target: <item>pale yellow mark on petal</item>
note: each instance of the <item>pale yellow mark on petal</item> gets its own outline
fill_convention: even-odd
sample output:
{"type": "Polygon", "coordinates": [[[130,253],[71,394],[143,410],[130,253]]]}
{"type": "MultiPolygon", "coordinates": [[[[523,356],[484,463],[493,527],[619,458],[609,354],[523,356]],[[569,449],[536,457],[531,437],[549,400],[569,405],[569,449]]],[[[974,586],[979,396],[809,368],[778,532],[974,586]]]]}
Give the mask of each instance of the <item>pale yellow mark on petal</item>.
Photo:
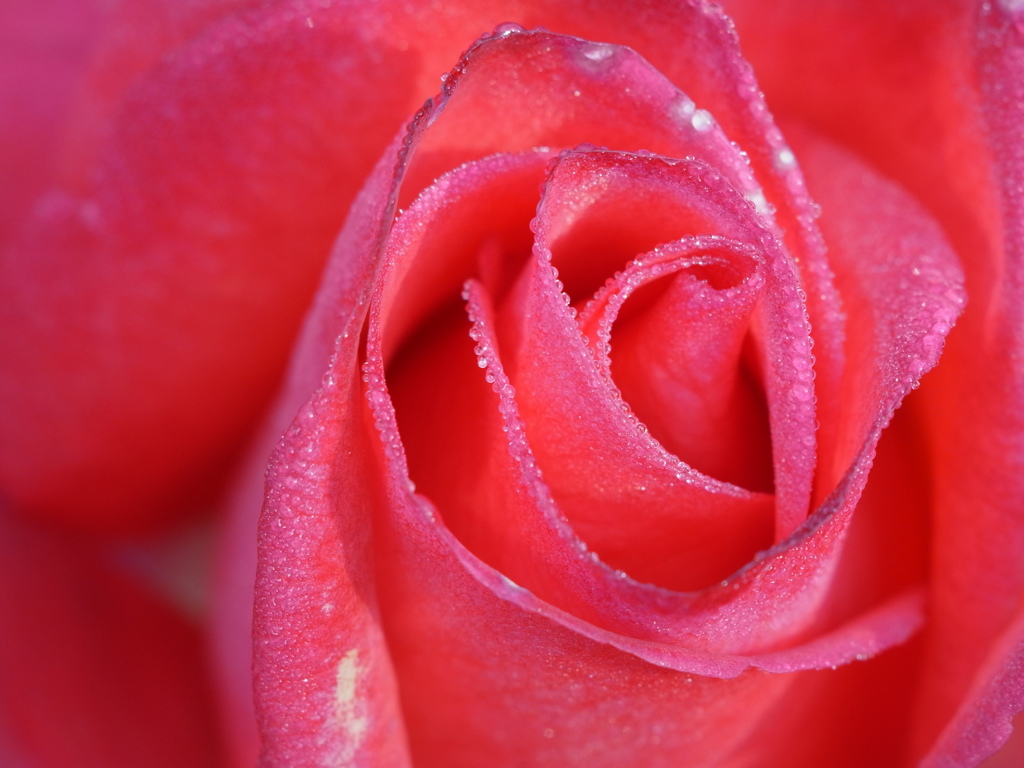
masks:
{"type": "Polygon", "coordinates": [[[335,693],[335,708],[333,729],[340,738],[336,738],[337,752],[333,762],[338,766],[348,765],[354,758],[365,737],[369,725],[365,710],[365,706],[358,696],[359,678],[363,671],[359,663],[359,649],[351,649],[342,658],[337,666],[335,693]]]}

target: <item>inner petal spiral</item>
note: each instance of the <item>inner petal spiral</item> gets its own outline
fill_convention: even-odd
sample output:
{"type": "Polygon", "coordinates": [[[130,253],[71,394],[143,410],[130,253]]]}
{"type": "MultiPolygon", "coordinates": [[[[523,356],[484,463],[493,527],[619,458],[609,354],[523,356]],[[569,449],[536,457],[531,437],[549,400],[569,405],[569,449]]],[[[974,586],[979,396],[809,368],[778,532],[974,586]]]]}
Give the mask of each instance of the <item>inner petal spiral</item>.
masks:
{"type": "MultiPolygon", "coordinates": [[[[422,140],[408,145],[418,153],[396,205],[403,210],[390,245],[380,301],[383,357],[411,477],[461,541],[482,559],[559,606],[577,602],[550,594],[539,574],[549,568],[518,565],[547,557],[537,537],[508,537],[526,525],[517,482],[533,487],[552,564],[580,550],[640,581],[691,592],[721,582],[806,519],[814,462],[813,387],[795,374],[811,370],[806,321],[792,265],[749,201],[753,183],[738,151],[715,128],[655,119],[642,124],[671,128],[671,144],[616,118],[570,123],[584,135],[628,134],[621,143],[663,151],[614,152],[589,146],[564,153],[544,172],[553,144],[544,141],[508,154],[469,161],[432,184],[434,161],[453,159],[443,148],[458,118],[459,98],[452,97],[422,140]],[[691,281],[689,322],[667,310],[654,279],[623,305],[613,366],[601,364],[574,312],[619,270],[660,249],[684,260],[674,268],[691,281]],[[645,323],[657,334],[691,336],[662,385],[645,389],[651,366],[626,362],[630,350],[650,359],[638,328],[645,323]],[[467,278],[475,282],[477,314],[473,331],[488,334],[488,356],[477,352],[457,296],[467,278]],[[513,427],[525,433],[523,470],[491,451],[513,427]],[[667,402],[682,391],[680,375],[698,360],[706,370],[691,392],[700,406],[667,402]],[[532,225],[523,191],[548,176],[532,225]],[[489,391],[498,362],[510,382],[498,403],[489,391]],[[701,302],[728,304],[722,318],[706,318],[701,302]],[[700,352],[701,344],[717,353],[714,362],[700,352]],[[669,410],[697,418],[673,421],[669,410]],[[533,258],[523,238],[534,233],[533,258]],[[487,220],[501,222],[488,234],[487,220]]],[[[487,80],[458,71],[460,94],[487,101],[487,80]]],[[[583,562],[579,586],[562,593],[594,596],[591,579],[604,584],[605,575],[583,562]]],[[[653,106],[677,104],[681,94],[669,87],[653,106]]],[[[528,42],[502,39],[497,47],[528,42]]]]}
{"type": "Polygon", "coordinates": [[[740,244],[713,237],[687,238],[641,257],[605,285],[580,316],[580,325],[603,359],[610,354],[609,366],[615,382],[633,412],[664,447],[706,475],[756,491],[771,491],[773,486],[770,435],[756,342],[749,333],[751,312],[765,282],[740,244]]]}

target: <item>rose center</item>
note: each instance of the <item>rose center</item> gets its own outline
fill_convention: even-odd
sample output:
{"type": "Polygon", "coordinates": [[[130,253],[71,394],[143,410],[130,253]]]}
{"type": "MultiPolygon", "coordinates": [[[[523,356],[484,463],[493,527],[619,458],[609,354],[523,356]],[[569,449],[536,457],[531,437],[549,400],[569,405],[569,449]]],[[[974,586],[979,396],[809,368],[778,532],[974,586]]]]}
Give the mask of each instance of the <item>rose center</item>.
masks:
{"type": "Polygon", "coordinates": [[[598,339],[606,336],[613,379],[635,415],[667,450],[708,476],[755,491],[772,492],[771,439],[767,408],[758,375],[757,347],[750,332],[750,315],[761,281],[754,278],[750,265],[738,264],[736,256],[723,249],[675,261],[667,275],[647,267],[633,267],[610,284],[588,314],[604,305],[594,331],[598,339]]]}

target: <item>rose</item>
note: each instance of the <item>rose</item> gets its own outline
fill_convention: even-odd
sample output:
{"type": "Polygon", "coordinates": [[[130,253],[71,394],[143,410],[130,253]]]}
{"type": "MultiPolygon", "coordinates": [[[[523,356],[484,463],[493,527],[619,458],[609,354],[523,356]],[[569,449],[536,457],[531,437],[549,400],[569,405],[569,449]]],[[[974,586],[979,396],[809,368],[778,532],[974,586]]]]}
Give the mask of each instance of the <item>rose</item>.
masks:
{"type": "MultiPolygon", "coordinates": [[[[317,84],[343,82],[351,72],[381,77],[383,85],[354,93],[339,86],[339,92],[372,103],[384,92],[395,102],[351,111],[378,116],[371,125],[397,125],[398,117],[428,91],[417,78],[432,77],[454,61],[456,49],[503,18],[516,18],[529,25],[541,24],[594,39],[630,43],[673,78],[672,55],[677,49],[675,31],[687,9],[642,9],[628,19],[599,9],[510,8],[497,19],[463,9],[440,17],[433,9],[427,17],[437,36],[406,35],[403,24],[424,29],[428,25],[396,15],[390,19],[385,45],[353,44],[353,36],[365,41],[380,35],[387,10],[376,9],[361,20],[361,9],[304,9],[272,7],[219,19],[208,8],[197,18],[184,14],[165,29],[158,14],[156,42],[137,32],[113,40],[129,40],[129,55],[110,55],[94,82],[92,103],[101,107],[84,110],[84,115],[100,114],[77,139],[77,168],[89,168],[94,154],[99,154],[96,194],[66,170],[64,180],[73,194],[51,195],[6,253],[34,257],[7,261],[17,278],[4,284],[20,286],[15,301],[3,302],[9,313],[14,308],[20,332],[7,336],[6,371],[18,370],[18,377],[5,377],[5,404],[15,412],[5,419],[5,434],[20,437],[5,453],[5,485],[7,493],[36,508],[67,516],[70,496],[93,519],[98,514],[122,516],[113,501],[120,499],[122,508],[133,506],[124,500],[157,494],[194,465],[202,465],[218,454],[260,399],[260,386],[242,388],[241,383],[273,376],[274,360],[255,344],[244,349],[238,342],[274,328],[286,329],[272,345],[280,355],[290,322],[303,302],[301,285],[291,289],[272,278],[273,287],[300,299],[281,300],[253,287],[263,285],[280,248],[265,233],[315,233],[301,240],[282,236],[296,254],[314,253],[331,225],[323,207],[299,203],[269,224],[252,225],[265,217],[264,211],[279,211],[288,179],[301,179],[300,187],[316,200],[320,189],[345,189],[346,181],[335,178],[329,168],[343,167],[351,171],[349,184],[358,185],[369,157],[376,156],[380,141],[362,125],[344,133],[370,152],[353,152],[347,139],[325,144],[337,149],[338,166],[316,155],[314,162],[296,162],[308,146],[288,131],[321,129],[329,136],[334,125],[349,125],[347,109],[341,115],[324,107],[317,84]],[[121,406],[130,392],[133,408],[111,408],[95,397],[95,386],[83,396],[73,391],[54,398],[52,380],[55,367],[74,381],[103,381],[102,395],[121,406]],[[94,263],[117,264],[122,253],[139,266],[130,278],[111,280],[95,273],[94,263]],[[127,90],[129,96],[111,123],[105,118],[107,102],[117,103],[128,72],[144,72],[127,90]],[[267,84],[266,92],[275,98],[296,92],[275,85],[314,84],[268,109],[268,97],[251,89],[254,83],[267,84]],[[129,315],[137,323],[133,331],[110,342],[111,320],[129,315]],[[213,306],[225,308],[223,312],[211,312],[200,327],[195,306],[202,306],[208,295],[217,296],[213,306]],[[253,254],[268,254],[261,267],[250,271],[230,266],[253,254]],[[138,64],[164,47],[178,49],[150,70],[138,64]],[[295,104],[306,114],[312,109],[318,120],[265,119],[267,115],[294,117],[295,104]],[[198,157],[211,169],[231,168],[231,173],[196,174],[198,157]],[[60,263],[69,289],[53,284],[54,263],[60,263]],[[260,152],[267,143],[286,148],[302,147],[292,154],[260,152]],[[183,343],[183,328],[203,327],[202,337],[183,343]],[[166,299],[152,301],[153,287],[167,282],[166,299]],[[332,56],[332,42],[346,40],[345,56],[332,56]],[[96,134],[110,135],[103,150],[94,151],[96,134]],[[193,260],[185,263],[168,258],[174,254],[192,254],[193,260]],[[252,318],[270,318],[253,334],[252,318]],[[46,435],[44,439],[26,443],[24,434],[46,435]],[[53,484],[53,477],[72,479],[62,488],[53,484]],[[245,307],[247,314],[238,322],[236,306],[245,307]],[[104,354],[75,356],[98,347],[104,354]],[[274,143],[276,136],[291,136],[291,141],[274,143]],[[245,119],[248,106],[259,120],[245,119]],[[310,168],[328,170],[310,177],[310,168]],[[276,69],[265,62],[288,62],[276,69]],[[250,288],[237,288],[248,276],[250,288]],[[207,23],[210,29],[198,35],[196,31],[207,23]],[[223,354],[225,347],[235,351],[229,358],[223,354]],[[266,307],[279,308],[270,317],[266,307]],[[240,400],[238,393],[244,390],[249,396],[240,400]],[[137,327],[140,317],[148,327],[137,327]],[[257,146],[254,140],[271,138],[257,146]]],[[[920,58],[933,86],[926,95],[915,92],[903,100],[887,81],[869,78],[862,67],[852,75],[830,62],[831,46],[811,45],[819,40],[847,41],[852,49],[875,51],[858,38],[858,22],[879,19],[881,12],[835,22],[842,35],[816,36],[784,13],[779,26],[802,44],[772,54],[759,71],[766,71],[793,115],[802,116],[851,144],[891,174],[904,180],[941,218],[966,266],[973,305],[960,329],[960,358],[955,344],[939,372],[934,396],[921,418],[932,430],[925,439],[937,456],[931,461],[939,478],[928,511],[936,526],[926,653],[913,645],[903,658],[924,659],[922,696],[933,713],[918,718],[925,743],[948,722],[938,754],[948,756],[968,748],[967,761],[998,744],[1006,713],[1018,708],[1002,668],[1013,661],[1013,605],[1019,590],[1011,565],[1020,560],[1013,537],[1019,528],[1008,515],[1016,498],[1012,462],[1020,433],[1013,390],[1018,380],[1015,367],[990,350],[999,347],[1012,350],[1020,337],[1013,319],[1013,256],[1020,251],[1015,236],[1016,149],[1022,145],[1011,116],[1018,105],[1009,89],[1021,80],[1013,77],[1015,43],[1013,27],[1004,23],[1005,8],[988,9],[977,24],[978,35],[966,41],[958,30],[976,29],[972,11],[954,19],[907,13],[914,23],[926,26],[937,51],[956,50],[961,58],[947,68],[933,68],[925,55],[920,58]],[[829,99],[792,97],[786,74],[812,93],[844,73],[855,86],[868,82],[867,94],[851,88],[850,108],[829,99]],[[910,146],[901,130],[909,116],[929,115],[937,129],[910,146]],[[975,179],[950,158],[964,145],[981,149],[970,156],[975,167],[992,168],[991,178],[975,179]],[[1000,383],[997,391],[979,403],[962,374],[981,369],[984,380],[1000,383]],[[981,548],[971,521],[981,516],[995,543],[981,548]],[[950,617],[970,612],[969,633],[962,639],[950,627],[950,617]],[[788,58],[792,50],[806,51],[817,67],[805,68],[788,58]],[[944,161],[931,171],[924,159],[933,147],[942,147],[944,161]],[[983,350],[981,362],[962,356],[983,350]],[[980,584],[984,601],[969,594],[980,584]],[[948,403],[967,404],[960,413],[948,403]],[[883,102],[885,110],[863,108],[883,102]],[[947,104],[945,94],[961,100],[947,104]],[[992,286],[999,286],[999,295],[991,296],[992,286]],[[942,88],[951,79],[957,88],[942,88]]],[[[879,672],[854,674],[855,667],[844,668],[841,685],[833,679],[821,684],[837,696],[857,685],[876,691],[862,676],[888,673],[885,660],[894,658],[891,652],[864,665],[879,672]]],[[[338,656],[338,647],[330,647],[336,693],[350,690],[338,682],[361,682],[353,673],[366,667],[367,657],[338,656]]],[[[345,698],[333,712],[348,716],[349,725],[378,723],[376,717],[362,721],[359,709],[374,699],[345,698]]],[[[851,559],[850,552],[879,552],[887,538],[869,530],[867,548],[848,543],[844,557],[851,559]]],[[[748,692],[737,698],[746,713],[766,699],[748,692]]],[[[898,544],[927,540],[918,530],[894,537],[898,544]]],[[[333,628],[330,616],[319,617],[308,629],[323,632],[333,628]]],[[[691,35],[689,53],[712,44],[703,35],[691,35]]],[[[899,468],[898,458],[884,456],[874,475],[887,466],[899,468]]],[[[306,340],[305,362],[316,356],[308,349],[318,341],[312,333],[306,340]]],[[[870,521],[870,504],[861,503],[857,519],[870,521]]],[[[798,145],[802,167],[809,172],[814,165],[798,145]]],[[[828,396],[829,385],[818,384],[818,400],[828,396]]],[[[306,649],[311,657],[326,649],[311,643],[306,649]]],[[[896,730],[905,731],[908,721],[901,712],[896,730]]],[[[803,673],[797,680],[820,679],[820,673],[803,673]]],[[[358,628],[352,614],[346,614],[345,627],[358,628]]],[[[306,394],[298,384],[292,398],[304,400],[306,394]]],[[[701,700],[724,706],[725,698],[710,697],[701,700]]],[[[332,573],[327,583],[337,590],[344,586],[331,583],[342,574],[332,573]]],[[[654,706],[650,695],[631,702],[654,706]]],[[[814,740],[804,740],[803,745],[813,756],[814,740]]],[[[817,354],[822,370],[822,340],[818,338],[817,354]]],[[[867,57],[877,69],[884,56],[867,57]]],[[[916,431],[896,424],[893,433],[916,431]]],[[[758,51],[759,37],[745,34],[758,51]]],[[[764,19],[757,19],[753,31],[768,25],[764,19]]],[[[826,204],[823,225],[827,230],[830,213],[826,204]]],[[[896,615],[913,617],[905,605],[896,615]]],[[[334,747],[344,751],[347,742],[335,740],[334,747]]],[[[910,582],[922,575],[911,566],[910,582]]],[[[814,617],[822,621],[836,618],[823,613],[814,617]]],[[[237,544],[244,552],[248,542],[240,537],[237,544]]],[[[728,118],[715,109],[715,116],[721,123],[728,118]]],[[[268,723],[268,737],[274,736],[273,722],[268,723]]],[[[376,687],[374,693],[388,692],[386,687],[376,687]]],[[[775,158],[787,164],[788,154],[775,158]]],[[[914,687],[904,681],[900,691],[914,687]]],[[[318,490],[308,484],[298,490],[318,490]]],[[[279,669],[281,658],[270,659],[279,669]]],[[[330,418],[319,427],[331,427],[330,418]]],[[[830,594],[828,604],[838,603],[830,594]]]]}
{"type": "MultiPolygon", "coordinates": [[[[774,231],[803,254],[801,278],[812,294],[806,307],[818,347],[819,467],[811,491],[801,373],[811,369],[803,329],[792,323],[796,282],[788,282],[784,256],[725,212],[741,217],[725,186],[762,202],[725,141],[683,139],[654,157],[587,148],[556,155],[537,210],[535,258],[510,266],[503,255],[522,247],[503,227],[550,155],[531,146],[665,146],[664,130],[713,129],[710,115],[659,91],[626,52],[603,45],[505,31],[481,44],[456,67],[438,106],[421,113],[404,144],[380,164],[339,244],[292,386],[308,390],[324,371],[325,339],[336,337],[325,380],[275,454],[261,529],[262,563],[257,589],[257,699],[268,762],[403,761],[406,744],[396,730],[400,710],[413,760],[438,764],[975,764],[995,747],[1000,726],[976,713],[1016,689],[1011,673],[997,671],[942,716],[938,703],[917,698],[956,686],[927,665],[947,653],[917,642],[862,669],[847,669],[848,682],[788,674],[867,658],[915,633],[919,606],[905,588],[924,575],[885,563],[887,546],[908,546],[919,520],[892,521],[893,505],[860,496],[879,430],[936,352],[959,301],[956,278],[937,232],[918,217],[914,204],[852,159],[808,134],[797,143],[824,210],[823,224],[849,319],[849,340],[841,347],[824,269],[815,265],[813,226],[784,182],[767,196],[785,222],[774,231]],[[721,445],[685,444],[705,413],[678,425],[666,418],[679,391],[710,410],[717,394],[688,373],[696,363],[735,374],[740,340],[752,326],[760,353],[775,462],[775,547],[719,586],[711,574],[727,575],[737,551],[686,550],[686,569],[658,549],[668,530],[675,545],[691,536],[722,543],[723,516],[741,519],[722,547],[754,554],[752,519],[723,506],[707,519],[666,522],[655,515],[671,510],[700,508],[692,493],[681,504],[664,478],[665,458],[632,431],[614,404],[602,343],[626,294],[685,270],[702,273],[706,285],[678,280],[652,299],[649,294],[625,333],[627,362],[613,377],[693,459],[757,482],[756,459],[730,463],[721,445]],[[470,365],[458,367],[455,321],[433,313],[468,275],[464,293],[477,347],[465,353],[470,365]],[[708,589],[687,598],[620,579],[582,554],[576,532],[611,562],[670,586],[708,589]],[[618,267],[624,269],[574,321],[560,299],[553,258],[576,299],[618,267]],[[779,713],[801,708],[816,737],[782,744],[769,738],[779,713]],[[665,207],[685,222],[680,238],[716,222],[730,241],[680,241],[664,234],[665,207]],[[480,123],[525,89],[533,114],[509,118],[492,130],[480,123]],[[841,547],[855,507],[862,521],[886,509],[891,527],[856,533],[841,547]],[[895,735],[891,711],[865,711],[864,698],[884,689],[901,713],[895,735]],[[488,414],[486,387],[472,388],[473,353],[496,391],[488,414]],[[659,158],[694,155],[718,161],[720,174],[695,163],[677,165],[659,158]],[[895,668],[923,658],[926,671],[912,681],[894,677],[895,668]],[[584,265],[582,253],[609,245],[615,256],[584,265]],[[712,330],[700,324],[709,307],[726,305],[712,330]],[[667,317],[695,340],[660,332],[667,317]],[[635,491],[655,499],[652,519],[635,491]],[[661,361],[652,346],[677,344],[661,361]],[[457,168],[426,190],[440,168],[457,168]],[[390,204],[405,209],[392,228],[390,204]],[[485,160],[491,151],[526,152],[485,160]]],[[[753,143],[741,142],[759,179],[788,178],[795,158],[767,124],[760,135],[729,111],[731,94],[705,93],[711,112],[753,143]]],[[[898,464],[899,448],[882,447],[881,494],[913,493],[913,485],[886,475],[885,463],[898,464]]],[[[700,61],[670,72],[701,87],[700,61]]],[[[707,41],[713,34],[694,19],[685,39],[707,41]]],[[[758,103],[734,68],[731,85],[758,103]]],[[[893,444],[915,428],[893,426],[893,444]]]]}

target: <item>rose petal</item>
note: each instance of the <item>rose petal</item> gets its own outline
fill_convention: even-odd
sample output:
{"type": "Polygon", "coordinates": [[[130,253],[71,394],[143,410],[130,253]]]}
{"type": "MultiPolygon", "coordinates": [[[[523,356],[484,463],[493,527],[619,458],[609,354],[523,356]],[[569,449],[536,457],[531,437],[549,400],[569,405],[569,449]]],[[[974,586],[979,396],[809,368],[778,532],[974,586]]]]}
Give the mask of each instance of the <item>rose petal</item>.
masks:
{"type": "Polygon", "coordinates": [[[0,613],[5,619],[0,639],[0,760],[4,765],[57,766],[210,766],[221,766],[221,747],[214,727],[201,640],[195,627],[161,601],[104,563],[95,551],[79,540],[34,527],[5,510],[0,515],[0,613]]]}
{"type": "MultiPolygon", "coordinates": [[[[750,53],[776,110],[803,118],[852,147],[911,190],[938,216],[963,261],[971,303],[925,393],[936,467],[934,475],[935,522],[932,572],[935,588],[930,654],[919,706],[918,753],[925,754],[941,731],[949,722],[971,688],[982,665],[997,669],[994,645],[1012,623],[1024,577],[1019,566],[1024,557],[1019,510],[1022,447],[1020,344],[1021,171],[1020,12],[1009,3],[961,2],[937,9],[930,4],[874,4],[853,9],[841,3],[825,3],[810,17],[798,3],[780,4],[772,15],[747,14],[747,3],[731,3],[750,53]],[[843,29],[842,36],[820,34],[822,29],[843,29]]],[[[980,738],[962,729],[964,739],[996,749],[1003,734],[980,738]]]]}
{"type": "MultiPolygon", "coordinates": [[[[684,238],[637,259],[602,288],[577,318],[603,374],[613,385],[598,396],[638,415],[641,423],[619,418],[627,440],[597,444],[588,440],[590,451],[575,453],[581,441],[574,435],[560,435],[558,442],[535,441],[539,456],[561,455],[562,472],[548,476],[559,489],[560,504],[581,536],[605,561],[639,580],[683,590],[684,584],[671,578],[681,567],[693,575],[698,563],[716,564],[721,572],[698,575],[691,587],[705,586],[732,572],[772,540],[774,499],[768,494],[743,494],[709,478],[736,482],[738,472],[751,483],[735,483],[748,490],[759,482],[771,487],[770,438],[761,390],[744,374],[740,359],[752,309],[765,281],[755,270],[756,252],[747,245],[715,236],[684,238]],[[634,472],[646,455],[654,476],[674,468],[674,480],[705,490],[674,501],[657,497],[664,484],[634,472]],[[625,450],[645,428],[673,457],[685,457],[687,462],[666,461],[663,453],[642,438],[634,450],[625,450]],[[612,326],[635,291],[625,333],[620,328],[612,341],[612,326]],[[744,497],[747,519],[737,523],[726,506],[744,497]],[[597,454],[602,473],[588,478],[587,453],[597,454]],[[710,529],[700,536],[691,524],[698,518],[710,529]],[[619,499],[632,496],[631,503],[620,509],[619,499]],[[615,366],[607,353],[614,347],[615,366]],[[616,397],[615,384],[624,398],[616,397]]],[[[599,421],[596,414],[575,421],[588,426],[568,431],[589,434],[599,421]]],[[[544,421],[533,422],[543,435],[544,421]]]]}
{"type": "Polygon", "coordinates": [[[266,499],[261,526],[261,563],[257,576],[255,667],[259,670],[255,692],[262,742],[262,761],[268,764],[295,765],[409,766],[391,661],[378,622],[372,562],[370,521],[375,503],[372,485],[364,481],[378,471],[372,464],[370,451],[361,445],[361,402],[352,396],[357,384],[354,342],[341,351],[350,376],[323,393],[323,398],[305,410],[273,458],[267,482],[275,490],[266,499]],[[297,643],[293,631],[302,635],[297,643]]]}
{"type": "Polygon", "coordinates": [[[946,397],[964,398],[953,408],[942,408],[952,427],[940,449],[939,508],[935,553],[937,573],[936,628],[931,663],[944,670],[944,676],[932,675],[923,695],[926,722],[935,723],[967,683],[967,700],[962,702],[927,758],[937,765],[967,765],[971,759],[993,753],[1009,735],[1009,716],[1024,709],[1024,680],[1019,671],[1024,655],[1018,597],[1024,581],[1024,526],[1019,503],[1024,455],[1024,341],[1021,297],[1024,292],[1024,120],[1024,11],[1007,4],[983,7],[977,49],[983,115],[994,159],[994,185],[998,192],[995,238],[1004,250],[992,249],[999,282],[994,285],[985,317],[977,316],[961,337],[949,372],[946,397]],[[979,391],[978,381],[990,385],[994,391],[979,391]]]}
{"type": "Polygon", "coordinates": [[[753,355],[746,343],[752,309],[763,283],[754,272],[756,256],[751,247],[713,236],[704,238],[687,237],[642,256],[609,280],[586,305],[577,322],[596,354],[597,362],[622,393],[624,402],[661,445],[705,474],[753,491],[772,490],[770,435],[762,391],[754,373],[761,365],[743,354],[753,355]]]}
{"type": "Polygon", "coordinates": [[[934,745],[921,763],[922,768],[954,768],[976,765],[1000,748],[1009,739],[1011,730],[1011,714],[1024,711],[1024,673],[1019,662],[1024,653],[1024,618],[1019,615],[1003,634],[996,638],[988,655],[975,675],[972,684],[950,722],[940,734],[934,745]]]}
{"type": "Polygon", "coordinates": [[[153,518],[153,505],[166,509],[223,473],[223,464],[278,384],[281,368],[344,212],[388,137],[409,109],[405,69],[383,66],[340,8],[329,8],[299,18],[274,5],[259,12],[225,18],[175,50],[133,81],[101,132],[104,138],[83,170],[47,193],[3,252],[3,369],[18,372],[0,380],[5,428],[0,446],[0,482],[9,496],[42,513],[110,526],[153,518]],[[347,87],[357,77],[362,88],[347,87]]]}
{"type": "Polygon", "coordinates": [[[46,3],[11,0],[0,8],[0,161],[0,244],[8,238],[26,216],[36,195],[44,188],[55,163],[53,148],[58,142],[64,121],[72,110],[73,96],[97,37],[101,13],[94,3],[58,0],[46,3]]]}

